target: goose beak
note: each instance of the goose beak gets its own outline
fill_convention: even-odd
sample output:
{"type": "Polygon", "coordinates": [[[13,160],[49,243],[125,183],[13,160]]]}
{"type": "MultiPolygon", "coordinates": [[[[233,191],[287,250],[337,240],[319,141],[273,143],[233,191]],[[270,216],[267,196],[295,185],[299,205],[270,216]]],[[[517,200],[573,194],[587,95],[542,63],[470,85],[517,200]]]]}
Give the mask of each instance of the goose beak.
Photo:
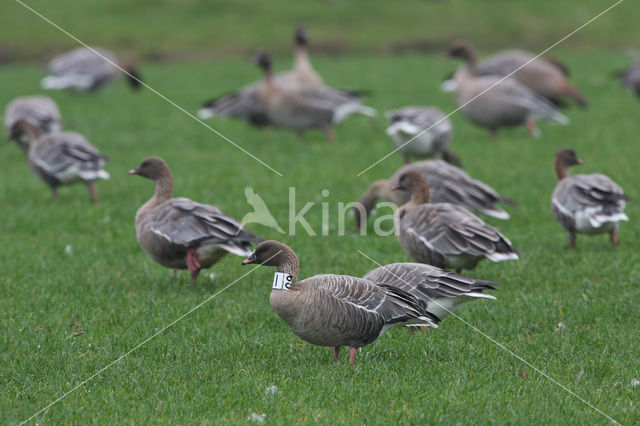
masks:
{"type": "Polygon", "coordinates": [[[256,260],[255,252],[253,252],[250,256],[250,257],[244,260],[241,264],[241,265],[245,265],[250,264],[255,262],[256,260]]]}
{"type": "Polygon", "coordinates": [[[397,185],[393,185],[391,188],[391,190],[398,190],[401,188],[397,185]]]}
{"type": "Polygon", "coordinates": [[[577,159],[577,164],[579,165],[583,164],[583,160],[579,159],[577,159]]]}
{"type": "Polygon", "coordinates": [[[133,169],[128,172],[129,175],[133,175],[138,174],[138,170],[137,169],[133,169]]]}

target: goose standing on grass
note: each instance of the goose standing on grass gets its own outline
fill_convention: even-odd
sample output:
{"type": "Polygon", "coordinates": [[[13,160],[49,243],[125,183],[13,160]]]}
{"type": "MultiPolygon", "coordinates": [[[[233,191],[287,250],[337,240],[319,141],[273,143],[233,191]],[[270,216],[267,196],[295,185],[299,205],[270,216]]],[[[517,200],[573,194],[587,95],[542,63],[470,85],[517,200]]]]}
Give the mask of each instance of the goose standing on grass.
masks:
{"type": "MultiPolygon", "coordinates": [[[[250,124],[259,127],[269,126],[270,122],[258,99],[259,88],[263,82],[257,82],[243,88],[236,92],[230,93],[204,103],[197,115],[202,119],[207,119],[215,116],[236,118],[246,121],[250,124]]],[[[324,84],[322,78],[314,69],[310,61],[307,49],[308,43],[308,33],[305,26],[299,25],[294,34],[295,47],[294,56],[294,65],[292,70],[275,74],[272,79],[284,87],[291,88],[320,86],[324,84]]]]}
{"type": "Polygon", "coordinates": [[[28,157],[31,166],[38,177],[51,187],[52,198],[57,198],[57,187],[82,181],[87,184],[93,202],[98,202],[98,197],[94,182],[100,179],[109,179],[109,174],[102,169],[108,158],[99,153],[99,151],[80,134],[76,132],[59,132],[47,134],[42,134],[40,128],[25,120],[20,120],[13,126],[19,128],[14,131],[28,135],[29,144],[28,157]]]}
{"type": "Polygon", "coordinates": [[[53,133],[61,130],[62,126],[60,113],[57,104],[51,98],[44,96],[27,96],[16,98],[9,103],[5,109],[4,122],[5,132],[8,139],[13,140],[27,153],[29,148],[29,135],[23,132],[22,126],[15,126],[19,121],[23,120],[38,128],[40,133],[53,133]]]}
{"type": "Polygon", "coordinates": [[[438,318],[426,311],[421,303],[412,295],[392,285],[375,283],[365,279],[351,276],[327,274],[317,275],[298,281],[299,261],[292,249],[278,241],[268,240],[259,244],[251,255],[244,261],[243,265],[252,263],[277,267],[270,296],[270,303],[276,314],[288,324],[294,334],[303,340],[314,345],[333,347],[334,359],[338,360],[341,346],[349,346],[350,362],[354,362],[357,348],[373,343],[381,334],[391,327],[403,325],[425,325],[437,328],[438,318]]]}
{"type": "Polygon", "coordinates": [[[112,52],[102,48],[79,47],[52,59],[48,65],[49,75],[42,80],[41,84],[44,89],[52,89],[56,90],[67,89],[83,92],[94,91],[106,86],[122,75],[126,76],[132,88],[137,90],[141,88],[141,78],[139,73],[133,66],[120,63],[112,52]]]}
{"type": "MultiPolygon", "coordinates": [[[[566,67],[556,61],[539,57],[532,53],[520,50],[513,49],[498,52],[484,59],[477,64],[475,75],[480,76],[497,76],[502,77],[509,76],[555,104],[560,105],[565,97],[571,98],[579,105],[585,107],[587,103],[582,93],[569,81],[566,67]]],[[[449,90],[455,90],[455,82],[446,81],[442,86],[449,90]]]]}
{"type": "Polygon", "coordinates": [[[361,104],[360,98],[342,90],[334,89],[328,86],[289,88],[277,82],[272,75],[272,64],[270,56],[262,51],[254,59],[255,63],[263,70],[264,80],[260,87],[258,97],[259,101],[271,123],[277,126],[293,130],[302,138],[304,132],[310,129],[318,129],[324,131],[330,141],[334,139],[332,127],[344,120],[348,116],[356,113],[372,117],[376,115],[376,110],[361,104]]]}
{"type": "Polygon", "coordinates": [[[412,157],[433,157],[437,159],[442,159],[460,167],[461,161],[449,148],[453,132],[452,125],[449,119],[438,109],[434,107],[419,107],[411,106],[386,112],[385,116],[391,121],[385,132],[391,137],[396,149],[403,155],[405,163],[409,163],[412,157]]]}
{"type": "Polygon", "coordinates": [[[392,202],[399,206],[408,202],[411,196],[409,192],[401,190],[392,190],[392,186],[396,185],[401,175],[410,170],[416,170],[420,172],[429,184],[431,203],[450,203],[460,205],[470,210],[503,220],[509,219],[509,214],[495,203],[500,202],[514,204],[510,199],[500,196],[493,188],[478,180],[473,179],[464,171],[441,160],[429,160],[409,164],[400,168],[388,179],[377,180],[372,183],[359,201],[361,206],[354,209],[357,230],[364,226],[369,212],[374,208],[378,199],[392,202]]]}
{"type": "Polygon", "coordinates": [[[494,76],[484,76],[476,74],[477,59],[474,52],[470,45],[459,41],[453,45],[448,52],[448,56],[462,58],[466,62],[455,74],[455,96],[457,104],[461,111],[469,120],[475,124],[489,129],[494,138],[499,128],[510,126],[525,125],[534,137],[539,137],[539,132],[534,121],[545,117],[560,124],[568,124],[568,118],[556,110],[553,104],[517,81],[510,78],[500,81],[502,77],[494,76]]]}
{"type": "Polygon", "coordinates": [[[262,239],[242,229],[236,220],[222,213],[217,207],[198,203],[186,198],[173,198],[173,180],[169,168],[163,159],[156,157],[146,158],[136,169],[130,171],[129,175],[138,175],[153,180],[155,184],[155,192],[152,198],[139,208],[136,215],[136,234],[138,242],[153,260],[166,267],[176,269],[189,269],[193,283],[197,280],[200,270],[210,267],[229,252],[241,256],[247,256],[251,253],[250,246],[252,242],[258,242],[262,239]]]}
{"type": "Polygon", "coordinates": [[[458,272],[463,269],[474,269],[481,260],[487,258],[495,262],[519,258],[508,239],[498,231],[462,207],[447,203],[429,204],[429,188],[422,174],[413,169],[401,175],[396,188],[411,192],[411,200],[396,211],[396,232],[398,240],[404,251],[417,261],[441,268],[454,269],[458,272]]]}
{"type": "Polygon", "coordinates": [[[432,266],[419,263],[394,263],[377,268],[365,274],[362,278],[379,283],[393,285],[411,294],[426,305],[426,310],[441,320],[460,306],[464,302],[482,299],[496,299],[492,295],[484,293],[485,290],[492,290],[500,284],[490,281],[473,279],[432,266]]]}
{"type": "Polygon", "coordinates": [[[568,232],[570,245],[573,249],[576,244],[576,232],[590,235],[608,232],[613,247],[617,246],[617,232],[620,221],[628,221],[628,217],[624,212],[625,204],[630,198],[624,194],[621,188],[607,176],[600,174],[576,175],[570,176],[568,170],[570,166],[582,164],[575,151],[569,148],[562,148],[556,153],[555,164],[555,169],[558,181],[551,198],[551,206],[554,217],[568,232]]]}

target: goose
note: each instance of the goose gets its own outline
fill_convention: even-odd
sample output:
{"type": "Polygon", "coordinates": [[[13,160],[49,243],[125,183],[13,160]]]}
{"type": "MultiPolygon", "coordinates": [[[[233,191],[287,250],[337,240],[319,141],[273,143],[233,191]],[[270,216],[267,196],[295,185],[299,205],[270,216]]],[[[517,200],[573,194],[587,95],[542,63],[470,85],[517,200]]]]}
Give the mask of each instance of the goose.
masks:
{"type": "MultiPolygon", "coordinates": [[[[262,82],[260,81],[244,87],[238,91],[226,94],[218,98],[204,102],[197,115],[202,119],[207,119],[216,116],[238,118],[246,121],[250,124],[259,127],[267,127],[270,122],[258,99],[258,93],[262,82]]],[[[308,33],[305,26],[301,25],[296,28],[294,36],[295,47],[294,56],[294,66],[292,70],[276,74],[272,77],[277,83],[290,88],[302,86],[320,86],[324,84],[322,77],[314,69],[310,61],[307,50],[308,42],[308,33]]]]}
{"type": "Polygon", "coordinates": [[[459,272],[463,269],[474,269],[481,260],[487,258],[495,262],[519,258],[508,239],[497,230],[486,223],[463,207],[448,203],[429,204],[429,188],[425,179],[421,173],[411,169],[400,176],[396,189],[401,189],[411,193],[411,199],[397,210],[395,218],[397,239],[407,254],[419,262],[442,268],[453,269],[459,272]]]}
{"type": "Polygon", "coordinates": [[[634,91],[636,95],[640,97],[640,60],[634,63],[626,69],[619,73],[623,86],[628,88],[634,91]]]}
{"type": "Polygon", "coordinates": [[[13,127],[18,127],[16,131],[26,135],[29,142],[28,159],[33,170],[40,179],[50,186],[53,199],[57,198],[57,187],[82,181],[87,184],[93,202],[99,202],[95,182],[99,179],[109,179],[109,175],[103,168],[107,158],[99,153],[98,149],[91,144],[79,133],[70,131],[42,134],[40,128],[25,120],[19,120],[13,127]]]}
{"type": "Polygon", "coordinates": [[[52,133],[60,131],[62,127],[61,120],[61,115],[57,105],[53,99],[45,96],[26,96],[16,98],[7,105],[4,116],[4,124],[6,135],[9,140],[14,140],[27,154],[29,147],[29,136],[22,131],[22,126],[15,126],[20,120],[24,120],[34,126],[39,128],[40,133],[52,133]]]}
{"type": "Polygon", "coordinates": [[[168,268],[190,270],[192,282],[197,280],[200,270],[210,267],[229,252],[239,256],[247,256],[251,253],[250,246],[252,242],[259,242],[263,240],[251,233],[242,229],[237,221],[221,212],[217,207],[195,202],[187,198],[173,198],[173,180],[169,167],[163,159],[158,157],[146,158],[137,168],[129,171],[129,175],[137,175],[153,180],[155,184],[155,192],[152,198],[138,209],[135,220],[137,240],[145,252],[156,262],[168,268]]]}
{"type": "MultiPolygon", "coordinates": [[[[475,75],[480,76],[498,76],[502,77],[509,76],[555,104],[560,105],[564,97],[572,98],[578,105],[585,107],[587,103],[584,96],[568,79],[568,72],[565,66],[554,60],[545,58],[541,58],[534,54],[523,50],[511,49],[498,52],[484,59],[477,64],[475,75]]],[[[446,82],[442,85],[449,90],[455,90],[455,82],[446,82]]]]}
{"type": "Polygon", "coordinates": [[[493,290],[500,284],[490,281],[470,278],[432,266],[420,263],[394,263],[379,267],[365,274],[362,278],[378,283],[393,285],[411,294],[426,305],[426,310],[441,320],[458,308],[462,303],[480,299],[496,299],[491,295],[483,292],[487,290],[493,290]]]}
{"type": "Polygon", "coordinates": [[[314,128],[324,131],[330,141],[334,139],[332,127],[342,121],[350,115],[356,113],[373,117],[377,114],[374,109],[361,104],[360,98],[348,92],[332,88],[328,86],[290,88],[278,83],[272,76],[272,64],[270,56],[264,52],[260,52],[254,59],[255,63],[263,70],[264,80],[259,89],[258,99],[270,121],[276,126],[294,130],[301,139],[305,131],[314,128]]]}
{"type": "Polygon", "coordinates": [[[472,179],[465,171],[441,160],[427,160],[406,165],[398,169],[390,178],[374,181],[365,192],[354,209],[357,230],[364,225],[368,214],[375,206],[378,199],[392,202],[399,206],[409,201],[411,194],[402,190],[393,191],[391,188],[396,185],[401,175],[410,170],[417,170],[422,174],[429,184],[432,203],[450,203],[460,205],[470,210],[503,220],[509,219],[510,214],[495,204],[499,202],[514,204],[510,199],[500,196],[495,190],[479,180],[472,179]]]}
{"type": "Polygon", "coordinates": [[[576,233],[592,235],[606,232],[610,233],[610,240],[613,247],[617,246],[617,233],[620,221],[628,221],[628,217],[624,212],[625,204],[630,198],[624,194],[621,188],[607,176],[595,173],[570,176],[568,170],[570,166],[582,164],[582,160],[578,158],[574,150],[569,148],[561,148],[557,153],[555,159],[555,170],[558,181],[551,198],[551,209],[556,220],[565,228],[569,237],[570,247],[574,248],[576,244],[576,233]]]}
{"type": "Polygon", "coordinates": [[[536,119],[546,118],[555,122],[566,125],[569,121],[567,117],[557,111],[552,103],[512,78],[501,81],[501,77],[476,75],[476,55],[469,44],[460,42],[453,45],[448,52],[448,56],[462,58],[466,63],[455,74],[454,79],[456,84],[455,93],[456,102],[461,111],[474,124],[490,129],[492,137],[496,136],[499,128],[524,124],[534,137],[538,137],[540,133],[535,124],[536,119]]]}
{"type": "Polygon", "coordinates": [[[405,163],[409,163],[412,156],[419,157],[431,156],[438,159],[443,159],[455,165],[461,165],[460,159],[448,148],[451,141],[453,131],[451,121],[439,109],[432,107],[409,106],[399,109],[388,111],[384,114],[390,121],[386,131],[391,138],[396,149],[403,155],[405,163]]]}
{"type": "Polygon", "coordinates": [[[366,279],[345,275],[321,274],[298,281],[299,261],[293,250],[283,243],[272,240],[268,240],[259,244],[253,252],[242,264],[256,264],[276,267],[270,298],[270,303],[276,314],[286,322],[294,334],[303,340],[314,345],[332,347],[335,360],[338,361],[341,346],[349,346],[350,362],[354,364],[357,348],[373,343],[379,337],[391,327],[403,325],[424,325],[437,328],[438,318],[426,311],[421,303],[412,295],[392,285],[376,283],[366,279]]]}
{"type": "Polygon", "coordinates": [[[94,47],[79,47],[52,59],[48,66],[49,74],[41,82],[42,88],[55,90],[68,89],[83,92],[94,91],[107,85],[124,74],[133,89],[138,90],[142,85],[140,73],[131,65],[120,64],[115,55],[106,49],[94,47]]]}

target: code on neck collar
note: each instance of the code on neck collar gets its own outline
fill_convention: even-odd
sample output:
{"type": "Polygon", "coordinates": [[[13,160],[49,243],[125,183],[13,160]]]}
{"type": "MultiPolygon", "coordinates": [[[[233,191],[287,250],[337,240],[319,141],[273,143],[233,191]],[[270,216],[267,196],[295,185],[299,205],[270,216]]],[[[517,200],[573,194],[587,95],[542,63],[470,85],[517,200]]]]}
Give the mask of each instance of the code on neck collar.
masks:
{"type": "Polygon", "coordinates": [[[287,273],[276,272],[274,276],[273,284],[271,289],[289,290],[293,281],[293,276],[287,273]]]}

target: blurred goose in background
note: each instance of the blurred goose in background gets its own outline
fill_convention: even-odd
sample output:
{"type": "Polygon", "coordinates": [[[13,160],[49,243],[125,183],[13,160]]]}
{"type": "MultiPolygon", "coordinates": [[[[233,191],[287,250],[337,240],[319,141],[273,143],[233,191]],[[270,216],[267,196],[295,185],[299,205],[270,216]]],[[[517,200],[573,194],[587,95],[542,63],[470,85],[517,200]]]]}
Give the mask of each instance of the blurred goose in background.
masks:
{"type": "Polygon", "coordinates": [[[236,220],[222,213],[217,207],[198,203],[186,198],[173,198],[173,180],[169,168],[163,159],[156,157],[146,158],[136,169],[130,171],[129,175],[137,175],[153,180],[155,184],[155,192],[152,198],[139,208],[136,215],[136,236],[140,245],[154,261],[166,267],[176,269],[190,269],[192,281],[196,281],[201,269],[209,268],[229,252],[241,256],[247,256],[251,253],[250,246],[252,242],[260,242],[262,239],[242,229],[236,220]]]}
{"type": "Polygon", "coordinates": [[[419,263],[395,263],[379,267],[365,274],[362,278],[378,283],[391,285],[399,288],[414,296],[426,305],[426,310],[441,320],[459,307],[462,303],[479,299],[496,299],[492,295],[484,293],[485,290],[492,290],[500,284],[490,281],[473,279],[432,266],[419,263]]]}
{"type": "Polygon", "coordinates": [[[372,117],[376,115],[376,110],[362,105],[359,97],[342,90],[334,89],[328,86],[290,88],[278,83],[272,76],[272,64],[270,56],[264,52],[260,52],[254,59],[257,65],[263,70],[264,80],[259,89],[258,98],[271,123],[277,126],[294,130],[301,138],[306,130],[317,129],[324,131],[330,140],[334,139],[332,127],[351,115],[356,113],[372,117]]]}
{"type": "Polygon", "coordinates": [[[570,245],[573,249],[576,244],[576,232],[590,235],[608,232],[613,247],[617,246],[617,232],[620,221],[628,221],[628,217],[624,212],[625,204],[630,198],[624,194],[621,188],[607,176],[600,174],[576,175],[570,176],[568,169],[574,165],[583,164],[571,148],[561,148],[557,153],[555,159],[555,169],[558,181],[551,198],[551,206],[554,217],[568,232],[570,245]]]}
{"type": "Polygon", "coordinates": [[[131,65],[120,64],[115,55],[106,49],[94,47],[79,47],[56,57],[49,62],[48,69],[50,74],[41,81],[43,89],[52,89],[56,90],[67,89],[84,92],[93,91],[104,87],[122,75],[126,77],[132,88],[137,90],[141,88],[141,78],[139,72],[131,65]]]}
{"type": "Polygon", "coordinates": [[[620,76],[623,86],[628,88],[632,90],[636,95],[640,97],[640,60],[636,60],[636,61],[626,69],[616,74],[620,76]]]}
{"type": "Polygon", "coordinates": [[[361,208],[354,208],[357,229],[366,226],[366,220],[369,213],[375,206],[378,199],[392,202],[399,206],[409,201],[411,194],[403,190],[392,190],[393,186],[397,185],[400,176],[411,170],[415,170],[421,173],[429,184],[431,203],[450,203],[463,206],[470,210],[500,219],[506,220],[510,217],[508,213],[495,204],[499,202],[514,204],[511,200],[501,196],[491,187],[480,181],[473,179],[464,171],[441,160],[430,160],[408,164],[400,168],[388,179],[377,180],[372,183],[359,201],[361,208]]]}
{"type": "Polygon", "coordinates": [[[4,120],[5,133],[9,140],[14,140],[27,154],[29,147],[29,135],[24,132],[23,126],[15,126],[19,121],[23,120],[38,128],[41,134],[58,132],[62,129],[61,116],[57,104],[51,98],[44,96],[25,96],[16,98],[9,103],[5,109],[4,120]]]}
{"type": "MultiPolygon", "coordinates": [[[[237,118],[246,121],[252,125],[260,127],[268,126],[270,122],[258,99],[258,94],[262,82],[260,81],[244,87],[238,91],[224,95],[216,99],[206,101],[198,112],[198,116],[202,119],[206,119],[216,116],[237,118]]],[[[296,29],[294,36],[295,47],[294,54],[294,65],[292,70],[275,74],[273,80],[282,86],[290,88],[323,86],[323,78],[314,70],[307,52],[308,40],[308,33],[305,26],[300,25],[296,29]]]]}
{"type": "MultiPolygon", "coordinates": [[[[495,76],[504,77],[508,75],[533,91],[559,106],[565,97],[571,98],[580,106],[586,106],[586,99],[578,89],[574,87],[568,79],[568,71],[565,66],[554,60],[542,58],[532,53],[520,50],[513,49],[498,52],[484,59],[477,64],[475,71],[475,76],[495,76]]],[[[443,83],[443,89],[450,91],[455,90],[455,81],[450,80],[443,83]]]]}
{"type": "Polygon", "coordinates": [[[400,244],[407,254],[417,261],[441,268],[454,269],[458,272],[463,269],[474,269],[481,260],[487,258],[495,262],[519,258],[508,239],[496,229],[488,225],[463,207],[448,203],[429,204],[429,188],[422,174],[414,169],[402,174],[395,189],[401,189],[411,193],[411,200],[400,207],[396,213],[396,234],[400,244]]]}
{"type": "Polygon", "coordinates": [[[422,107],[410,106],[399,109],[388,111],[384,115],[391,120],[385,132],[391,137],[396,149],[403,155],[405,163],[409,163],[412,157],[433,157],[437,159],[442,159],[460,167],[461,161],[449,148],[453,133],[451,121],[438,109],[434,107],[422,107]]]}
{"type": "Polygon", "coordinates": [[[99,151],[80,134],[76,132],[61,132],[42,134],[40,128],[25,120],[20,120],[13,126],[19,128],[17,131],[27,135],[29,142],[28,158],[31,166],[38,177],[51,187],[52,198],[57,198],[57,187],[81,181],[87,184],[93,202],[98,202],[98,197],[94,182],[100,179],[109,179],[109,174],[102,169],[108,158],[99,153],[99,151]]]}
{"type": "Polygon", "coordinates": [[[357,348],[373,343],[381,335],[391,327],[405,325],[424,325],[435,327],[439,319],[425,310],[423,305],[415,297],[393,285],[373,282],[366,279],[343,275],[325,274],[317,275],[298,281],[299,261],[292,249],[280,242],[270,240],[260,243],[243,264],[257,264],[276,267],[270,298],[270,303],[276,314],[288,324],[293,333],[306,342],[316,345],[333,347],[334,359],[338,360],[341,346],[349,346],[350,362],[354,362],[357,348]]]}
{"type": "Polygon", "coordinates": [[[454,77],[456,85],[455,92],[456,102],[462,113],[472,122],[477,125],[488,128],[494,138],[500,127],[515,126],[524,124],[534,137],[539,137],[539,131],[534,122],[539,119],[545,118],[561,124],[568,124],[568,118],[556,110],[553,104],[517,81],[510,78],[500,81],[502,77],[477,75],[476,70],[477,62],[475,54],[471,46],[464,42],[458,42],[453,45],[448,52],[449,57],[457,57],[465,60],[465,65],[459,68],[454,77]]]}

